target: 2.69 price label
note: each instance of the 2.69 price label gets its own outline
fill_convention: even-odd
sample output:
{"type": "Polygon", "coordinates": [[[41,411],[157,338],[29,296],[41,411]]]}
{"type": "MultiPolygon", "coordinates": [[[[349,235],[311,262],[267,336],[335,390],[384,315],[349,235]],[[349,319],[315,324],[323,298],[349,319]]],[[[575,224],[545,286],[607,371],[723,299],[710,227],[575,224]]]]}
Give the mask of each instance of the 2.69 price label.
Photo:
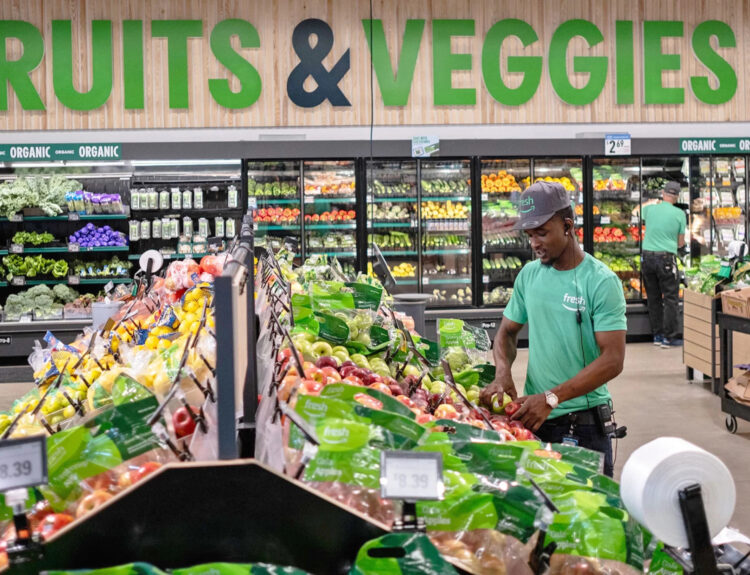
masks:
{"type": "Polygon", "coordinates": [[[0,491],[4,492],[13,489],[41,485],[47,482],[47,462],[46,439],[45,435],[33,437],[0,441],[0,491]]]}

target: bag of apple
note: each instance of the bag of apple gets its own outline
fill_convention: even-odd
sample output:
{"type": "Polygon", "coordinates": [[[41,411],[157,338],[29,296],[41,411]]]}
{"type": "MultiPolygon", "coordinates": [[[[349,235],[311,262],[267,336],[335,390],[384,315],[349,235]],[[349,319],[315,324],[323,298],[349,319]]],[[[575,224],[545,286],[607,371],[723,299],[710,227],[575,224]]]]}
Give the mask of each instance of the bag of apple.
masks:
{"type": "Polygon", "coordinates": [[[418,533],[393,533],[368,542],[359,550],[356,560],[348,575],[457,575],[455,568],[448,563],[425,535],[418,533]]]}
{"type": "Polygon", "coordinates": [[[43,572],[44,575],[168,575],[167,572],[161,570],[149,564],[141,562],[100,569],[90,569],[68,571],[52,570],[43,572]]]}

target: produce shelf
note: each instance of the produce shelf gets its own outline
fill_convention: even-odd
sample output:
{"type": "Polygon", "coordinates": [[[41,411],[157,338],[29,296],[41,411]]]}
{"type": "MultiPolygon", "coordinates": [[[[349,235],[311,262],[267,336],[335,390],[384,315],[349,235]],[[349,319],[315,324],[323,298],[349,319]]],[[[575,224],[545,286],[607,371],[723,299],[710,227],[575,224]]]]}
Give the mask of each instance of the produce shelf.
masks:
{"type": "Polygon", "coordinates": [[[458,248],[456,249],[450,249],[428,250],[424,251],[423,255],[427,256],[432,255],[461,255],[470,253],[470,248],[458,248]]]}
{"type": "Polygon", "coordinates": [[[305,227],[306,230],[319,230],[323,231],[328,230],[351,230],[356,229],[356,223],[345,223],[341,224],[306,224],[305,227]]]}
{"type": "Polygon", "coordinates": [[[106,284],[110,282],[114,284],[123,284],[132,282],[132,278],[126,277],[128,278],[81,278],[79,281],[80,284],[106,284]]]}
{"type": "Polygon", "coordinates": [[[343,251],[339,252],[333,251],[316,251],[321,248],[308,248],[309,255],[324,255],[330,257],[356,257],[356,252],[352,251],[343,251]]]}
{"type": "MultiPolygon", "coordinates": [[[[161,254],[163,259],[167,260],[178,259],[188,259],[186,258],[199,259],[208,255],[217,255],[223,252],[218,252],[214,254],[207,252],[202,253],[177,253],[161,254]]],[[[139,260],[142,254],[138,253],[134,254],[130,254],[128,257],[129,260],[139,260]]]]}
{"type": "MultiPolygon", "coordinates": [[[[127,219],[131,216],[126,213],[121,214],[80,214],[76,217],[70,217],[72,214],[53,216],[23,216],[22,221],[61,221],[106,220],[118,220],[127,219]]],[[[6,217],[0,217],[0,222],[4,222],[13,221],[6,217]]]]}
{"type": "Polygon", "coordinates": [[[131,218],[146,217],[148,216],[180,214],[182,216],[202,217],[206,215],[211,215],[220,216],[226,214],[244,214],[245,210],[241,207],[234,208],[224,207],[213,207],[198,209],[194,208],[167,209],[141,210],[135,210],[131,212],[131,218]]]}
{"type": "MultiPolygon", "coordinates": [[[[381,250],[381,254],[384,256],[417,256],[419,252],[415,251],[410,251],[388,250],[381,250]]],[[[374,255],[374,252],[372,250],[368,250],[368,256],[374,255]]]]}
{"type": "Polygon", "coordinates": [[[415,228],[418,226],[414,223],[410,222],[373,222],[370,227],[371,229],[390,228],[415,228]]]}
{"type": "Polygon", "coordinates": [[[258,227],[259,229],[262,228],[266,230],[277,230],[296,231],[298,232],[300,228],[298,224],[289,225],[269,224],[260,222],[256,222],[254,225],[258,227]]]}
{"type": "MultiPolygon", "coordinates": [[[[69,283],[69,277],[78,277],[73,275],[72,275],[56,279],[26,279],[23,284],[18,284],[19,287],[38,285],[54,285],[62,283],[69,283]]],[[[133,278],[128,277],[124,278],[79,278],[77,283],[84,284],[105,284],[111,282],[115,284],[122,283],[130,283],[133,278]]],[[[10,284],[7,283],[1,284],[5,286],[14,285],[11,281],[10,284]]],[[[75,285],[75,283],[71,283],[71,285],[75,285]]]]}
{"type": "MultiPolygon", "coordinates": [[[[62,253],[70,253],[75,254],[91,252],[129,251],[129,246],[113,246],[91,247],[80,247],[78,251],[69,250],[69,246],[57,246],[55,247],[49,247],[45,248],[41,247],[36,247],[24,248],[22,252],[11,252],[18,255],[29,254],[62,253]]],[[[0,255],[6,255],[10,253],[10,251],[5,249],[0,251],[0,255]]]]}
{"type": "Polygon", "coordinates": [[[256,200],[256,202],[270,202],[281,205],[288,204],[296,204],[300,202],[300,198],[278,198],[270,196],[252,196],[248,199],[252,200],[256,200]]]}
{"type": "Polygon", "coordinates": [[[463,202],[472,200],[470,196],[428,196],[422,195],[422,201],[434,201],[445,202],[449,201],[456,202],[463,202]]]}
{"type": "Polygon", "coordinates": [[[532,249],[528,246],[524,247],[516,247],[494,246],[484,246],[483,253],[495,253],[518,254],[530,254],[532,249]]]}
{"type": "Polygon", "coordinates": [[[376,203],[393,202],[411,202],[416,203],[417,199],[416,197],[408,197],[398,196],[394,197],[384,196],[374,196],[376,197],[369,196],[368,200],[376,203]]]}
{"type": "Polygon", "coordinates": [[[396,285],[418,285],[418,281],[415,279],[405,279],[401,280],[397,278],[394,278],[396,282],[396,285]]]}
{"type": "Polygon", "coordinates": [[[424,285],[430,285],[453,284],[470,284],[472,279],[468,277],[446,278],[434,278],[426,277],[422,280],[424,285]]]}
{"type": "Polygon", "coordinates": [[[334,195],[330,195],[320,196],[316,195],[314,196],[306,195],[304,202],[305,203],[356,203],[356,197],[352,196],[343,196],[339,197],[334,195]]]}

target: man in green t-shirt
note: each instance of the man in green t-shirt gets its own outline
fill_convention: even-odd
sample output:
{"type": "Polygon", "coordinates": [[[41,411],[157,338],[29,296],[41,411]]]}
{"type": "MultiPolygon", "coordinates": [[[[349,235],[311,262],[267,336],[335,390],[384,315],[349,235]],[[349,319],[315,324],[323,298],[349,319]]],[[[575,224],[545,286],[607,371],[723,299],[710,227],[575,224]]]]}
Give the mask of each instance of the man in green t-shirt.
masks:
{"type": "Polygon", "coordinates": [[[511,419],[519,420],[545,442],[567,442],[603,452],[605,457],[604,472],[611,476],[613,472],[611,437],[611,398],[606,385],[622,371],[625,349],[626,322],[624,297],[621,282],[609,268],[582,250],[574,233],[574,216],[567,193],[559,183],[538,182],[525,190],[519,200],[519,219],[515,227],[528,235],[536,259],[526,264],[516,279],[513,292],[494,342],[493,353],[496,365],[496,380],[482,391],[481,400],[490,405],[493,394],[506,392],[521,406],[511,419]],[[515,359],[518,334],[527,322],[529,327],[529,356],[523,397],[518,398],[510,369],[515,359]]]}
{"type": "Polygon", "coordinates": [[[662,193],[663,202],[644,206],[642,210],[642,219],[645,224],[645,234],[643,242],[642,269],[650,323],[654,344],[666,348],[679,346],[683,343],[678,339],[679,331],[678,315],[679,311],[679,284],[676,259],[678,249],[685,245],[686,213],[674,205],[680,193],[679,182],[671,181],[666,184],[662,193]]]}

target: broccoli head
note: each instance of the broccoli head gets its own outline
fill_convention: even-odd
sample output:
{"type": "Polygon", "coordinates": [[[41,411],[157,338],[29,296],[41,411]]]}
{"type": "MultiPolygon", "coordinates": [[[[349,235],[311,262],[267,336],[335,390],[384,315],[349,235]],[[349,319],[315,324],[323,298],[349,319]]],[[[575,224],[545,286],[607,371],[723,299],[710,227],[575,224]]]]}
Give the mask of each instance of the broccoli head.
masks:
{"type": "Polygon", "coordinates": [[[69,303],[75,300],[79,295],[77,291],[64,284],[56,284],[52,290],[55,298],[59,301],[63,303],[69,303]]]}

